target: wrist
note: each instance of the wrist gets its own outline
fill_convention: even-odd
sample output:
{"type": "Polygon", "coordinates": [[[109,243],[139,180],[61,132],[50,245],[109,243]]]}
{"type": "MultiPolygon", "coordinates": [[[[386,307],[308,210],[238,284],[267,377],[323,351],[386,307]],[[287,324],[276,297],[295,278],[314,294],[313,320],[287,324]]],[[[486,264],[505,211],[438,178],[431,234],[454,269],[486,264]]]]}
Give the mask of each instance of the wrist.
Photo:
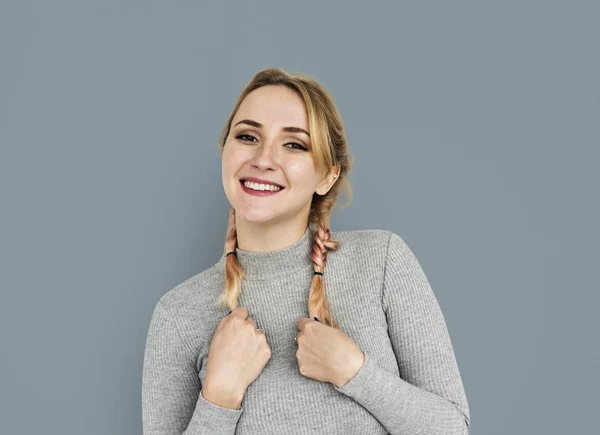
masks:
{"type": "Polygon", "coordinates": [[[349,364],[346,369],[341,375],[334,383],[338,388],[341,388],[347,384],[358,372],[362,367],[364,363],[365,357],[364,353],[362,351],[358,351],[355,358],[349,359],[349,364]]]}
{"type": "Polygon", "coordinates": [[[245,394],[245,390],[233,389],[229,389],[224,387],[220,387],[208,384],[205,384],[202,389],[201,393],[206,400],[216,405],[226,408],[237,409],[241,409],[241,404],[245,394]]]}

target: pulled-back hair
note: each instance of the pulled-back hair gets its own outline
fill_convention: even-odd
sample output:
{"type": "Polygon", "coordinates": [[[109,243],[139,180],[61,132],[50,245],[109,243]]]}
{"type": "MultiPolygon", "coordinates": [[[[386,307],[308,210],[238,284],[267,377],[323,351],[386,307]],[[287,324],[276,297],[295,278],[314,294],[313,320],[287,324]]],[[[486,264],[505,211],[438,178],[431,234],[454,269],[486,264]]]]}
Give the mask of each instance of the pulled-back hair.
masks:
{"type": "MultiPolygon", "coordinates": [[[[310,150],[318,172],[325,175],[333,166],[340,165],[340,174],[326,195],[313,194],[308,220],[308,224],[315,224],[312,260],[315,272],[323,272],[326,264],[328,249],[337,250],[341,242],[330,239],[329,220],[342,185],[347,188],[348,204],[352,201],[352,189],[348,179],[351,170],[353,159],[348,153],[348,149],[343,122],[332,98],[325,88],[314,79],[302,74],[291,74],[280,68],[267,68],[257,72],[241,93],[223,129],[218,142],[218,150],[221,154],[230,132],[232,121],[245,97],[254,90],[267,85],[283,85],[296,92],[304,101],[308,117],[309,130],[312,146],[310,150]]],[[[246,278],[236,255],[227,255],[225,265],[225,289],[216,304],[227,307],[231,310],[237,307],[241,288],[241,280],[246,278]]],[[[309,293],[308,308],[309,318],[316,316],[321,322],[333,327],[339,328],[329,311],[322,275],[314,274],[309,293]]],[[[235,210],[232,206],[229,213],[229,221],[225,243],[224,253],[235,251],[237,244],[237,233],[235,223],[235,210]]]]}

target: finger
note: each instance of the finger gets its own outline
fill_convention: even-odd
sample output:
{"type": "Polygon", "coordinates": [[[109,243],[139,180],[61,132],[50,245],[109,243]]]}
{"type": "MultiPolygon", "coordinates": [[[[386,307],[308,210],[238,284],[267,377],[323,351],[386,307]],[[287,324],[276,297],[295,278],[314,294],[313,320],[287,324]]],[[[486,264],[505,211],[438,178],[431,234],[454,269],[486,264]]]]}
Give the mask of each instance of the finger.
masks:
{"type": "Polygon", "coordinates": [[[239,316],[243,318],[241,319],[245,319],[247,318],[249,314],[247,308],[243,307],[238,307],[234,309],[230,315],[231,316],[239,316]]]}
{"type": "Polygon", "coordinates": [[[253,326],[253,328],[256,328],[256,323],[252,317],[248,316],[245,321],[253,326]]]}
{"type": "Polygon", "coordinates": [[[248,310],[244,307],[237,307],[233,310],[227,315],[220,320],[215,330],[215,333],[221,330],[229,317],[240,317],[244,319],[246,319],[248,315],[248,310]]]}
{"type": "Polygon", "coordinates": [[[306,317],[302,317],[304,318],[299,319],[298,323],[297,321],[297,326],[300,332],[301,331],[302,331],[307,323],[312,322],[314,322],[315,321],[311,319],[306,317]]]}
{"type": "Polygon", "coordinates": [[[218,323],[214,333],[216,334],[218,332],[223,328],[223,326],[227,320],[229,316],[227,315],[222,318],[221,319],[218,323]]]}

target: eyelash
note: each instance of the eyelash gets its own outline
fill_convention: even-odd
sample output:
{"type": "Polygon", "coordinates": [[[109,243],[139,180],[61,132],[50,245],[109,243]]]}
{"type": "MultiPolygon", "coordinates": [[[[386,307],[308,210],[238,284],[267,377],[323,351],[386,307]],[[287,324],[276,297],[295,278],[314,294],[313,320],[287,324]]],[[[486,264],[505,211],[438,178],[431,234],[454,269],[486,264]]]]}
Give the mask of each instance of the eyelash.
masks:
{"type": "MultiPolygon", "coordinates": [[[[300,149],[305,151],[309,150],[306,147],[301,144],[297,142],[288,142],[288,143],[297,145],[297,146],[301,148],[292,148],[295,149],[300,149]]],[[[238,139],[243,140],[245,139],[241,139],[242,137],[247,136],[255,139],[257,138],[255,136],[245,133],[237,136],[235,137],[238,139]]]]}

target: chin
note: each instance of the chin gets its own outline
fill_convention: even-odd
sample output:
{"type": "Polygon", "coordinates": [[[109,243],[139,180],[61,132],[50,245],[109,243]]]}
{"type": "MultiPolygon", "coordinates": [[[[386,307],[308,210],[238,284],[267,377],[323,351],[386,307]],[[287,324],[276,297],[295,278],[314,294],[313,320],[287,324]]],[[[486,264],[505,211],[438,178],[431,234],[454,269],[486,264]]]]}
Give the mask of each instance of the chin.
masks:
{"type": "Polygon", "coordinates": [[[261,224],[277,220],[282,216],[278,215],[260,213],[259,211],[249,212],[244,212],[243,210],[235,209],[239,217],[245,221],[249,223],[261,224]]]}

